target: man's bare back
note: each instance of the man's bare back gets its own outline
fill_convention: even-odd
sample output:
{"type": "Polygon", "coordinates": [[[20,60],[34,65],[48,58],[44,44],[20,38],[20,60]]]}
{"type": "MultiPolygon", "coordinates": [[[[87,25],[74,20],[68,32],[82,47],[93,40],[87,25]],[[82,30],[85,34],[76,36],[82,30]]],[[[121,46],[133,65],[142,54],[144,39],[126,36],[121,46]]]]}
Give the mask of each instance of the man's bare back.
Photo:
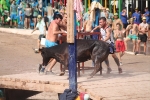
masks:
{"type": "Polygon", "coordinates": [[[58,24],[55,24],[57,23],[53,20],[50,25],[48,29],[48,33],[46,38],[48,38],[46,39],[52,42],[56,42],[58,39],[58,34],[55,34],[55,31],[60,31],[58,24]]]}

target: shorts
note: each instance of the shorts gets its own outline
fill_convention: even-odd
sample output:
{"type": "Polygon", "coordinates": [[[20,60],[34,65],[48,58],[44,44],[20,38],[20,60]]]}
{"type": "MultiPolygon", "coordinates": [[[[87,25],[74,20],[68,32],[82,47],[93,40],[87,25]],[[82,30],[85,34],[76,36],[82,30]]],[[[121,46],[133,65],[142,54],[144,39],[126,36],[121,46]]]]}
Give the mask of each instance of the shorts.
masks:
{"type": "Polygon", "coordinates": [[[76,24],[78,26],[80,26],[80,21],[77,21],[76,24]]]}
{"type": "Polygon", "coordinates": [[[33,16],[33,18],[37,18],[37,16],[33,16]]]}
{"type": "Polygon", "coordinates": [[[46,40],[45,43],[45,47],[50,47],[58,45],[56,42],[52,42],[48,40],[46,40]]]}
{"type": "Polygon", "coordinates": [[[138,39],[138,36],[134,34],[130,34],[127,36],[129,39],[136,40],[138,39]]]}
{"type": "Polygon", "coordinates": [[[45,38],[45,35],[44,34],[40,34],[38,39],[41,40],[41,38],[45,38]]]}
{"type": "Polygon", "coordinates": [[[32,18],[32,15],[29,16],[25,15],[25,18],[32,18]]]}
{"type": "Polygon", "coordinates": [[[16,20],[17,18],[17,14],[11,14],[10,16],[11,20],[16,20]]]}
{"type": "Polygon", "coordinates": [[[125,50],[125,46],[124,41],[117,41],[115,42],[116,46],[116,52],[124,52],[125,50]]]}
{"type": "Polygon", "coordinates": [[[138,40],[141,40],[141,42],[146,42],[147,40],[147,35],[145,34],[138,34],[138,40]]]}

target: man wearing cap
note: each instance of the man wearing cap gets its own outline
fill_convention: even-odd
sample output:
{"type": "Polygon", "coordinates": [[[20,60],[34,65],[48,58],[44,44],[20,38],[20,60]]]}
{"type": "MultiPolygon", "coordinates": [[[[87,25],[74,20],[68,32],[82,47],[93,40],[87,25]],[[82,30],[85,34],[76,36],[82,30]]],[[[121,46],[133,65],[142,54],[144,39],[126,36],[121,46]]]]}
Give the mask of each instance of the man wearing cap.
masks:
{"type": "Polygon", "coordinates": [[[113,20],[114,15],[112,15],[114,14],[110,12],[109,8],[106,8],[106,12],[107,11],[109,15],[108,16],[109,19],[113,20]]]}
{"type": "Polygon", "coordinates": [[[41,45],[40,46],[41,38],[45,38],[46,32],[46,26],[43,20],[42,21],[42,17],[43,16],[39,15],[37,17],[38,22],[35,28],[31,33],[32,33],[36,30],[39,29],[40,33],[38,40],[37,46],[39,47],[36,49],[35,48],[35,53],[38,53],[41,45]]]}
{"type": "Polygon", "coordinates": [[[139,33],[138,37],[137,50],[135,54],[135,55],[138,54],[140,46],[140,43],[143,42],[144,44],[144,53],[146,56],[146,50],[147,44],[146,46],[147,42],[146,44],[147,40],[147,37],[148,39],[147,34],[149,30],[149,26],[146,22],[146,17],[144,17],[142,18],[143,22],[139,25],[139,33]]]}
{"type": "Polygon", "coordinates": [[[121,26],[121,28],[123,28],[123,24],[121,20],[118,18],[118,14],[116,12],[114,15],[114,19],[112,25],[112,30],[116,30],[117,29],[116,25],[118,22],[121,26]]]}
{"type": "Polygon", "coordinates": [[[132,14],[132,18],[134,18],[134,23],[139,25],[141,22],[141,16],[139,12],[138,13],[138,8],[135,8],[135,12],[132,14]]]}

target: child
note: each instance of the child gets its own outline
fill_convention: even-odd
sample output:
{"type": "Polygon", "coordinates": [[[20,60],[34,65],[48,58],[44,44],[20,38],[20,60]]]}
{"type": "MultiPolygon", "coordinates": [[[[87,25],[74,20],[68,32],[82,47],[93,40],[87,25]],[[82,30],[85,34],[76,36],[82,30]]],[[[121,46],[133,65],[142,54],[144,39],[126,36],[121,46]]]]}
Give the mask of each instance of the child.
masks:
{"type": "Polygon", "coordinates": [[[119,23],[116,24],[117,29],[115,30],[114,31],[114,36],[116,40],[115,45],[116,43],[116,52],[118,53],[118,57],[120,64],[121,65],[122,65],[122,61],[121,58],[124,54],[125,48],[124,39],[123,41],[124,35],[124,34],[122,30],[121,29],[121,24],[119,23]]]}

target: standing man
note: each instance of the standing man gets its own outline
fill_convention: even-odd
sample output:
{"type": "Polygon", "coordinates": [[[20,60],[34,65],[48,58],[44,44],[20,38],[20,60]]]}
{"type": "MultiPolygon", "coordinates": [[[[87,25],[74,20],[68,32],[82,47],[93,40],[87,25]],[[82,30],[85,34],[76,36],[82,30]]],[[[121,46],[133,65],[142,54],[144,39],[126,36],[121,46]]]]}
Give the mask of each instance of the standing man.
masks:
{"type": "Polygon", "coordinates": [[[125,30],[128,24],[127,19],[127,13],[126,8],[123,8],[122,12],[120,13],[121,17],[121,20],[123,24],[123,27],[125,30]]]}
{"type": "Polygon", "coordinates": [[[33,33],[35,30],[39,29],[40,33],[37,43],[37,47],[39,48],[35,49],[35,53],[39,53],[39,51],[41,44],[40,46],[41,38],[45,38],[46,32],[46,26],[43,20],[42,21],[42,17],[43,16],[39,15],[37,17],[38,22],[35,28],[31,33],[33,33]]]}
{"type": "Polygon", "coordinates": [[[14,21],[14,27],[18,26],[17,25],[17,4],[16,6],[15,1],[12,1],[12,3],[10,7],[10,18],[11,16],[10,26],[12,29],[12,24],[14,21]]]}
{"type": "Polygon", "coordinates": [[[135,8],[135,12],[132,14],[132,18],[134,18],[134,23],[138,25],[141,23],[141,16],[139,12],[138,13],[138,8],[135,8]]]}
{"type": "Polygon", "coordinates": [[[121,20],[118,18],[118,14],[116,12],[114,15],[114,19],[112,25],[112,30],[116,30],[117,28],[116,24],[118,23],[122,26],[120,27],[123,28],[123,24],[121,20]]]}
{"type": "MultiPolygon", "coordinates": [[[[112,55],[112,56],[114,59],[118,67],[119,74],[120,73],[122,73],[122,68],[120,66],[119,60],[114,51],[114,46],[111,40],[112,29],[107,25],[107,22],[105,17],[101,17],[99,20],[99,26],[98,26],[91,31],[92,32],[97,29],[99,28],[101,33],[101,37],[103,37],[100,39],[106,42],[110,45],[110,52],[112,55]]],[[[111,68],[110,67],[108,57],[105,61],[107,66],[108,71],[106,72],[109,73],[111,72],[111,68]]]]}
{"type": "MultiPolygon", "coordinates": [[[[54,14],[54,20],[53,20],[48,28],[48,33],[46,37],[45,47],[46,46],[47,47],[51,47],[57,45],[58,35],[64,33],[64,31],[60,31],[60,26],[59,28],[60,22],[61,22],[63,18],[62,15],[58,14],[54,14]]],[[[43,74],[45,71],[45,74],[54,74],[52,71],[53,66],[56,64],[56,60],[54,59],[50,59],[50,67],[45,70],[46,66],[42,66],[41,71],[40,69],[40,74],[43,74]]],[[[60,74],[60,75],[64,75],[66,73],[63,72],[61,73],[60,74]]]]}
{"type": "Polygon", "coordinates": [[[144,44],[144,55],[146,55],[147,39],[148,38],[147,34],[149,30],[149,26],[146,22],[146,17],[144,17],[142,18],[143,22],[139,25],[139,32],[138,39],[137,48],[137,52],[134,54],[138,54],[139,53],[140,43],[143,42],[144,44]]]}

